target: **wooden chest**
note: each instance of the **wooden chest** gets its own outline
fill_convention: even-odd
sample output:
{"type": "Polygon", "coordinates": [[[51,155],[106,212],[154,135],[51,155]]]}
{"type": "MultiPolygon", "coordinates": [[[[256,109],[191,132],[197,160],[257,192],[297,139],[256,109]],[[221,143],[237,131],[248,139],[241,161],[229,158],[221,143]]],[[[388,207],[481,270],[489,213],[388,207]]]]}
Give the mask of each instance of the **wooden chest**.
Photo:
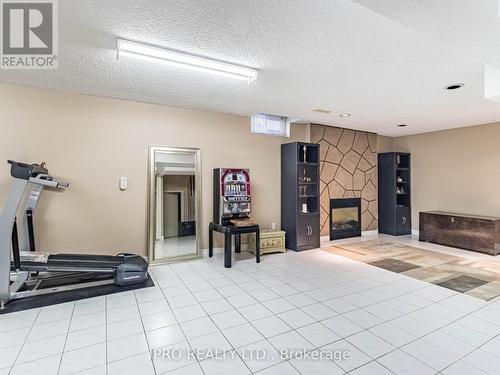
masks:
{"type": "Polygon", "coordinates": [[[485,253],[491,255],[497,255],[500,251],[500,218],[483,216],[468,215],[437,211],[421,212],[419,219],[419,240],[485,253]]]}
{"type": "MultiPolygon", "coordinates": [[[[285,243],[285,232],[280,230],[260,230],[260,254],[272,253],[279,252],[286,252],[285,243]]],[[[248,250],[255,254],[256,235],[252,233],[253,234],[249,234],[249,239],[248,250]]]]}

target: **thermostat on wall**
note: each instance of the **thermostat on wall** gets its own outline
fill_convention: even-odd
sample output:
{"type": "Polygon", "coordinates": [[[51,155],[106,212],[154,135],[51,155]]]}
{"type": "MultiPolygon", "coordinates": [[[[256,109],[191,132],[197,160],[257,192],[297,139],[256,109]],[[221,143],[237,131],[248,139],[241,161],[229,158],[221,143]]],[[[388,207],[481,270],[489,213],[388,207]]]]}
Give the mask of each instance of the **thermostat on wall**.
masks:
{"type": "Polygon", "coordinates": [[[123,191],[127,189],[128,185],[127,177],[120,177],[119,181],[119,185],[120,189],[121,190],[123,191]]]}

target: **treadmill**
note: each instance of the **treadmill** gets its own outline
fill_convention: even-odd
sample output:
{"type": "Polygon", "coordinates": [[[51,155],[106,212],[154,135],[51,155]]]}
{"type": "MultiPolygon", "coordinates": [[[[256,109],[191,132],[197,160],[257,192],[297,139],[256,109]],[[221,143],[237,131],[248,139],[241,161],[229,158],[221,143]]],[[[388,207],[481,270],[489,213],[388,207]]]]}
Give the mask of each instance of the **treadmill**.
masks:
{"type": "Polygon", "coordinates": [[[9,160],[11,166],[10,171],[13,181],[0,217],[0,309],[5,308],[6,303],[11,300],[58,292],[99,286],[113,283],[118,286],[126,286],[140,284],[146,281],[148,277],[148,264],[144,258],[135,254],[121,253],[115,256],[82,254],[62,254],[50,255],[34,252],[32,218],[39,199],[44,188],[56,189],[67,188],[69,184],[55,179],[50,175],[44,163],[38,164],[27,164],[9,160]],[[17,223],[17,213],[23,200],[25,204],[25,216],[17,223]]]}

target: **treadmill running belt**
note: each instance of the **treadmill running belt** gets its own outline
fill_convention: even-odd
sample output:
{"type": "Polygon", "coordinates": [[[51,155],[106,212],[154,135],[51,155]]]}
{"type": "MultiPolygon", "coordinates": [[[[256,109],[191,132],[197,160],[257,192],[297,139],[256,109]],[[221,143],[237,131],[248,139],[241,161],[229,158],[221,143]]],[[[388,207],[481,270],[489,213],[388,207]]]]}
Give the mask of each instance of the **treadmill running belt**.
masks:
{"type": "Polygon", "coordinates": [[[9,302],[4,310],[0,310],[0,315],[9,313],[58,304],[90,298],[132,290],[140,289],[155,286],[150,276],[143,283],[129,286],[117,286],[113,284],[102,285],[100,286],[55,293],[13,300],[9,302]]]}

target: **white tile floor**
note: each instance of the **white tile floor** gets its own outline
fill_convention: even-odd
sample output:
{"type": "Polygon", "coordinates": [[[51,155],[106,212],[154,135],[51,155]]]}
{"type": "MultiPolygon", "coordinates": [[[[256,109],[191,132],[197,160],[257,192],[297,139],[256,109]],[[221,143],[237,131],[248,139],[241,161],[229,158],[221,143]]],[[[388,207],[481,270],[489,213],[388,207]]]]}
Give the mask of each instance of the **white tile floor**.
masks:
{"type": "Polygon", "coordinates": [[[186,236],[182,237],[171,237],[160,240],[155,241],[155,258],[165,258],[183,255],[192,255],[196,254],[196,236],[186,236]]]}
{"type": "Polygon", "coordinates": [[[224,269],[221,254],[208,259],[151,268],[156,287],[0,316],[0,374],[96,374],[139,374],[204,375],[221,374],[298,375],[339,374],[366,375],[389,374],[500,374],[500,300],[487,302],[319,250],[306,252],[266,255],[258,265],[251,259],[236,261],[231,269],[224,269]],[[169,347],[171,359],[150,354],[169,347]],[[283,358],[279,350],[288,350],[290,357],[283,358]],[[254,358],[260,353],[265,355],[259,359],[254,358]],[[182,358],[172,359],[178,353],[182,358]],[[335,357],[347,353],[342,359],[335,357]]]}

